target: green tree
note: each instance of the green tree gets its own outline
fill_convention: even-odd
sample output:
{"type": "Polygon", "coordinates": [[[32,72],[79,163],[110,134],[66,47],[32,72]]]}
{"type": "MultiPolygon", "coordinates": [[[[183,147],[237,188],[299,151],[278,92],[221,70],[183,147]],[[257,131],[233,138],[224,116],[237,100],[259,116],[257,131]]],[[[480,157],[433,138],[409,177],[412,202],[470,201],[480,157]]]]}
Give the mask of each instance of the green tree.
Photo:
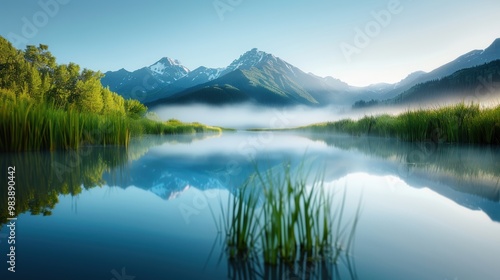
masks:
{"type": "Polygon", "coordinates": [[[58,108],[65,107],[68,102],[68,99],[74,89],[76,85],[76,80],[74,86],[70,86],[71,82],[70,83],[71,77],[70,72],[67,65],[60,65],[56,67],[53,76],[53,81],[50,88],[48,96],[49,96],[51,102],[58,108]]]}
{"type": "Polygon", "coordinates": [[[5,100],[27,100],[38,103],[48,102],[54,107],[63,109],[74,108],[84,111],[105,114],[114,114],[125,115],[135,118],[143,117],[148,109],[137,100],[124,100],[123,97],[103,87],[101,83],[102,73],[85,69],[81,71],[80,67],[74,63],[57,65],[55,57],[49,51],[47,45],[40,44],[39,46],[28,45],[24,51],[15,49],[10,42],[0,36],[0,99],[5,100]]]}
{"type": "Polygon", "coordinates": [[[24,53],[25,60],[36,66],[38,70],[42,72],[43,75],[48,74],[54,70],[56,66],[56,60],[48,50],[48,46],[41,44],[37,47],[32,45],[28,45],[24,53]]]}
{"type": "Polygon", "coordinates": [[[103,76],[100,72],[96,72],[86,69],[84,69],[81,75],[81,79],[76,82],[76,87],[74,92],[75,96],[76,103],[78,108],[83,111],[97,113],[101,113],[104,105],[103,97],[101,93],[102,86],[100,80],[103,76]]]}
{"type": "Polygon", "coordinates": [[[124,115],[126,114],[125,101],[125,99],[121,96],[116,93],[112,92],[112,97],[115,103],[118,110],[119,114],[124,115]]]}
{"type": "Polygon", "coordinates": [[[124,115],[125,111],[124,105],[123,98],[122,98],[116,94],[110,91],[109,88],[102,88],[101,93],[102,93],[103,105],[102,114],[109,114],[124,115]]]}
{"type": "Polygon", "coordinates": [[[132,99],[128,99],[125,102],[126,115],[132,118],[139,118],[144,116],[147,111],[147,107],[143,104],[136,100],[132,99]]]}
{"type": "Polygon", "coordinates": [[[13,91],[17,94],[21,91],[23,86],[26,79],[25,73],[26,71],[26,63],[23,58],[22,52],[15,49],[8,41],[1,37],[0,42],[0,88],[9,89],[13,91]]]}
{"type": "Polygon", "coordinates": [[[39,71],[32,65],[28,64],[27,67],[26,77],[27,89],[28,95],[33,99],[38,102],[42,102],[44,100],[44,96],[45,92],[43,91],[42,84],[42,79],[39,71]]]}

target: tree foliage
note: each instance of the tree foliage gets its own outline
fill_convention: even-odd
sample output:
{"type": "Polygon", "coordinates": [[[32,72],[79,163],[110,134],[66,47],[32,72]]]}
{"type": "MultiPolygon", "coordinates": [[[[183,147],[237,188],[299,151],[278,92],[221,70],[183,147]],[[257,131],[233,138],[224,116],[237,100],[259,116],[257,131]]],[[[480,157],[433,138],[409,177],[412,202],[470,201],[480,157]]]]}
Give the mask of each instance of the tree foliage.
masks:
{"type": "Polygon", "coordinates": [[[20,99],[27,100],[37,104],[46,103],[50,104],[56,108],[65,109],[75,109],[85,112],[129,116],[135,118],[145,116],[147,108],[137,100],[125,100],[119,95],[102,86],[101,81],[104,74],[87,69],[82,69],[76,63],[57,64],[56,59],[50,52],[48,46],[42,44],[38,46],[28,45],[24,51],[15,49],[5,38],[0,37],[0,100],[7,100],[14,101],[20,99]]]}
{"type": "Polygon", "coordinates": [[[142,117],[146,114],[147,110],[147,107],[138,101],[136,100],[130,99],[125,100],[125,102],[126,114],[133,118],[137,118],[142,117]]]}

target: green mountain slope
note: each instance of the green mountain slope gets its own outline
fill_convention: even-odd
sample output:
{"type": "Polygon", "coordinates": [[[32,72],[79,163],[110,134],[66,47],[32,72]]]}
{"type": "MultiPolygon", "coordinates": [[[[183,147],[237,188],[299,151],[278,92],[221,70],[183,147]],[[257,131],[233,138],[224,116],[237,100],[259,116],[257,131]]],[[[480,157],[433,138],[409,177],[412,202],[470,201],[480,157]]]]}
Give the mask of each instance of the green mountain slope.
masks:
{"type": "Polygon", "coordinates": [[[471,98],[480,99],[480,98],[500,96],[500,60],[496,60],[491,62],[478,66],[457,71],[451,75],[435,80],[430,81],[416,85],[392,99],[389,100],[385,103],[392,104],[419,103],[433,101],[463,99],[471,98]]]}
{"type": "Polygon", "coordinates": [[[448,76],[418,84],[390,99],[379,101],[375,100],[365,101],[361,100],[354,103],[353,108],[363,108],[381,105],[414,104],[434,104],[465,101],[472,101],[476,102],[483,101],[491,101],[500,100],[500,60],[494,60],[494,61],[477,66],[460,70],[448,76]]]}
{"type": "Polygon", "coordinates": [[[292,82],[286,80],[286,78],[270,71],[267,73],[255,68],[248,70],[236,70],[218,79],[190,89],[175,95],[171,97],[160,100],[148,105],[159,104],[165,104],[202,103],[216,105],[221,105],[248,102],[264,105],[274,106],[275,105],[296,105],[300,104],[313,105],[317,104],[316,100],[304,90],[292,82]]]}

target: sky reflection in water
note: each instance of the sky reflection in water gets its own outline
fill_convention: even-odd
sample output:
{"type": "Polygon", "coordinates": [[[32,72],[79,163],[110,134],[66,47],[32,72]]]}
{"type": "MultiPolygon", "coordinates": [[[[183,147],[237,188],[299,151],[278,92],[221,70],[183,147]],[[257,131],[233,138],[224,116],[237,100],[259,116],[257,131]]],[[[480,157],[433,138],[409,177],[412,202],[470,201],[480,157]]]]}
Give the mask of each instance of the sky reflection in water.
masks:
{"type": "MultiPolygon", "coordinates": [[[[216,215],[220,211],[219,200],[225,201],[248,176],[254,173],[254,163],[263,168],[278,166],[288,160],[293,167],[302,162],[318,170],[325,170],[325,188],[337,194],[347,189],[347,216],[354,213],[362,194],[362,209],[353,256],[359,279],[495,279],[500,273],[497,262],[500,257],[499,152],[492,148],[444,146],[430,148],[381,139],[279,134],[231,133],[222,136],[200,139],[165,137],[152,137],[133,143],[128,151],[117,150],[108,155],[109,150],[96,148],[82,156],[79,165],[62,174],[53,170],[54,162],[68,162],[67,155],[2,155],[3,164],[18,163],[22,168],[18,175],[30,178],[18,183],[21,201],[25,193],[34,193],[43,205],[43,194],[56,192],[59,198],[49,216],[29,215],[35,207],[27,199],[25,212],[18,217],[17,238],[17,270],[16,275],[0,273],[14,279],[44,279],[41,275],[55,279],[110,279],[123,272],[138,279],[226,279],[230,272],[225,257],[219,260],[221,245],[210,212],[209,204],[216,215]],[[78,194],[74,193],[73,186],[78,182],[87,186],[78,194]],[[49,166],[46,170],[33,165],[49,166]]],[[[6,242],[2,242],[0,260],[5,263],[6,242]]],[[[350,279],[345,269],[340,274],[346,279],[350,279]]],[[[1,233],[7,233],[4,225],[1,233]]]]}

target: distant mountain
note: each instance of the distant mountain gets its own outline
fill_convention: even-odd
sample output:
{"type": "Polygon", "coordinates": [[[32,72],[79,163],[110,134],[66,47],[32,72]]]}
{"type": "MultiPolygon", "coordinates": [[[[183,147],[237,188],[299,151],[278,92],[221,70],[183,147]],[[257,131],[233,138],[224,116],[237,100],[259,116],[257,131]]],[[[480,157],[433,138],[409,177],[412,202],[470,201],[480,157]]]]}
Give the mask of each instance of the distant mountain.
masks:
{"type": "Polygon", "coordinates": [[[426,72],[422,71],[417,71],[410,74],[405,78],[399,82],[393,85],[392,84],[393,88],[400,88],[409,86],[414,85],[416,81],[420,79],[425,75],[427,74],[426,72]]]}
{"type": "Polygon", "coordinates": [[[487,48],[483,50],[474,50],[465,54],[450,62],[428,73],[422,72],[418,72],[411,74],[404,80],[394,85],[394,88],[388,91],[383,95],[387,98],[392,98],[418,84],[433,80],[436,80],[452,74],[459,70],[476,66],[493,61],[494,60],[500,59],[500,38],[498,38],[487,48]]]}
{"type": "Polygon", "coordinates": [[[296,80],[298,75],[308,75],[277,57],[255,49],[252,49],[244,54],[234,61],[226,68],[220,72],[220,77],[211,81],[187,90],[159,102],[176,103],[197,102],[213,104],[217,104],[236,103],[250,101],[262,104],[273,105],[303,104],[312,105],[318,104],[318,101],[307,92],[296,80]]]}
{"type": "Polygon", "coordinates": [[[330,104],[335,101],[348,97],[351,87],[342,81],[330,77],[324,78],[306,73],[296,67],[273,55],[254,48],[242,55],[227,67],[217,72],[218,76],[213,74],[214,79],[206,83],[189,88],[179,93],[157,101],[148,105],[190,103],[203,103],[218,105],[248,102],[271,106],[300,105],[316,106],[330,104]]]}
{"type": "Polygon", "coordinates": [[[500,97],[500,60],[496,60],[482,65],[464,69],[457,71],[451,75],[416,85],[393,98],[382,103],[388,104],[410,104],[408,103],[422,104],[431,102],[438,103],[441,101],[457,101],[471,98],[476,101],[485,98],[491,98],[495,99],[500,97]]]}
{"type": "Polygon", "coordinates": [[[225,68],[209,68],[202,66],[192,71],[182,79],[178,80],[175,84],[178,88],[186,89],[194,86],[208,82],[220,77],[225,68]]]}
{"type": "Polygon", "coordinates": [[[171,83],[182,78],[188,74],[191,71],[185,67],[177,60],[173,60],[169,58],[165,57],[160,60],[154,64],[148,67],[148,68],[157,78],[161,79],[166,83],[171,83]]]}
{"type": "Polygon", "coordinates": [[[420,71],[412,73],[396,84],[381,83],[363,87],[354,87],[332,77],[320,77],[310,73],[306,73],[285,61],[271,54],[255,49],[246,52],[225,68],[208,68],[203,66],[191,71],[185,67],[178,61],[167,58],[163,58],[152,65],[130,72],[123,69],[113,72],[106,72],[102,82],[106,86],[125,97],[138,99],[150,107],[161,104],[204,103],[218,105],[248,102],[272,106],[300,105],[315,106],[338,105],[343,106],[352,104],[357,100],[373,100],[369,102],[361,101],[356,104],[371,104],[375,101],[392,99],[415,86],[430,81],[434,81],[450,75],[459,70],[484,64],[500,58],[500,39],[496,39],[487,49],[472,51],[428,73],[420,71]]]}
{"type": "MultiPolygon", "coordinates": [[[[178,61],[165,58],[150,66],[131,72],[124,70],[106,72],[101,83],[125,97],[138,99],[149,106],[168,103],[198,103],[219,104],[249,102],[271,105],[286,105],[299,104],[316,106],[329,104],[333,102],[349,103],[364,96],[358,94],[360,90],[332,77],[319,77],[303,71],[279,58],[254,48],[242,55],[228,66],[223,68],[214,68],[200,67],[192,71],[181,65],[178,61]]],[[[369,90],[364,92],[373,93],[369,90]]]]}
{"type": "Polygon", "coordinates": [[[176,88],[175,82],[183,78],[189,74],[190,70],[181,64],[178,60],[175,60],[165,57],[155,63],[147,67],[144,67],[132,72],[122,69],[114,72],[112,71],[105,72],[105,76],[100,82],[105,86],[109,86],[110,90],[118,93],[124,97],[137,99],[144,103],[155,99],[156,93],[161,90],[168,88],[172,91],[181,90],[176,88]]]}

